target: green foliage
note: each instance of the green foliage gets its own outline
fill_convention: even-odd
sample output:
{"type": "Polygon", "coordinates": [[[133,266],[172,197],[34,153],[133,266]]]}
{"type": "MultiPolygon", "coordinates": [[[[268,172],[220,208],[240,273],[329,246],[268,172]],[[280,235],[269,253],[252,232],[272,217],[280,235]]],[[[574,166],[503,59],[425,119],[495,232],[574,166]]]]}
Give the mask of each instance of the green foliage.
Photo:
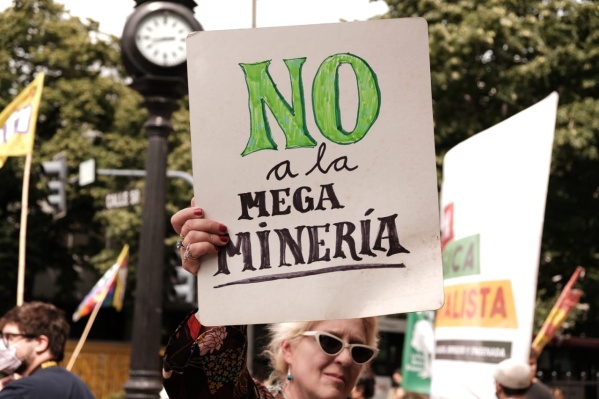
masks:
{"type": "Polygon", "coordinates": [[[599,150],[599,84],[597,80],[599,73],[599,8],[595,1],[490,0],[483,2],[464,0],[443,1],[433,0],[386,0],[390,11],[382,18],[421,17],[428,21],[437,160],[440,169],[444,154],[459,142],[500,122],[539,101],[555,90],[559,95],[559,105],[540,260],[536,322],[540,326],[554,302],[559,288],[551,281],[553,276],[561,274],[566,281],[578,265],[587,267],[587,275],[580,287],[586,292],[581,301],[590,304],[590,311],[569,329],[574,333],[599,331],[599,298],[594,294],[599,288],[599,276],[595,269],[599,255],[599,150]]]}
{"type": "MultiPolygon", "coordinates": [[[[0,14],[0,61],[5,67],[0,70],[0,109],[5,107],[41,71],[46,73],[34,145],[27,227],[26,278],[25,300],[49,299],[68,307],[75,307],[86,292],[77,292],[79,270],[86,269],[95,271],[98,277],[113,264],[125,242],[130,245],[130,278],[134,279],[141,223],[141,206],[108,210],[104,208],[106,194],[137,187],[141,189],[143,198],[144,180],[140,178],[97,176],[95,183],[82,187],[76,182],[80,162],[94,158],[98,169],[125,169],[144,170],[147,139],[143,127],[148,113],[141,104],[141,96],[125,85],[127,77],[121,62],[118,38],[101,34],[95,21],[83,22],[67,13],[62,6],[51,0],[15,0],[12,7],[0,14]],[[43,202],[48,192],[38,170],[39,164],[61,151],[66,152],[71,184],[67,187],[68,211],[66,218],[56,220],[44,211],[43,202]],[[57,298],[34,298],[34,276],[45,269],[53,269],[59,272],[57,298]]],[[[3,277],[0,281],[0,314],[15,304],[18,257],[18,236],[24,163],[24,157],[12,157],[0,171],[0,266],[3,277]]],[[[173,155],[168,167],[191,172],[187,102],[181,101],[182,110],[174,115],[175,131],[168,141],[173,155]]],[[[171,180],[167,199],[172,201],[164,217],[190,202],[192,191],[188,183],[171,180]]],[[[167,223],[167,237],[171,236],[170,223],[167,223]]],[[[132,296],[132,289],[128,289],[127,295],[132,296]]]]}
{"type": "MultiPolygon", "coordinates": [[[[599,29],[599,8],[594,1],[489,0],[484,2],[423,0],[385,0],[390,7],[386,18],[419,16],[428,21],[438,167],[445,153],[456,144],[528,107],[556,90],[560,97],[539,273],[539,309],[550,310],[558,290],[551,277],[560,274],[566,280],[579,264],[588,269],[581,288],[585,291],[582,301],[590,303],[590,311],[570,329],[575,333],[599,331],[599,297],[593,295],[599,284],[599,272],[595,267],[599,254],[599,172],[599,82],[599,29]]],[[[117,38],[101,34],[95,21],[81,22],[51,0],[14,0],[14,6],[0,14],[0,91],[0,109],[4,108],[41,70],[47,73],[37,128],[28,208],[26,300],[32,299],[34,275],[50,267],[60,272],[57,302],[76,304],[77,270],[90,269],[100,274],[114,262],[124,242],[131,245],[130,276],[134,278],[141,219],[141,208],[105,210],[104,195],[138,186],[143,191],[144,179],[98,176],[96,183],[80,188],[76,183],[68,186],[68,216],[56,221],[42,209],[46,183],[37,171],[38,165],[60,151],[66,151],[71,178],[76,178],[79,162],[94,158],[99,169],[145,169],[146,138],[142,126],[147,116],[138,94],[127,87],[117,38]]],[[[20,213],[24,157],[10,158],[0,172],[0,269],[0,314],[15,303],[20,213]]],[[[174,132],[168,138],[169,154],[168,169],[191,173],[191,150],[187,101],[182,99],[180,110],[173,115],[174,132]]],[[[189,182],[169,178],[165,218],[187,204],[193,194],[189,182]]],[[[167,221],[164,242],[170,246],[176,240],[167,221]]],[[[542,323],[544,316],[539,312],[536,323],[542,323]]]]}

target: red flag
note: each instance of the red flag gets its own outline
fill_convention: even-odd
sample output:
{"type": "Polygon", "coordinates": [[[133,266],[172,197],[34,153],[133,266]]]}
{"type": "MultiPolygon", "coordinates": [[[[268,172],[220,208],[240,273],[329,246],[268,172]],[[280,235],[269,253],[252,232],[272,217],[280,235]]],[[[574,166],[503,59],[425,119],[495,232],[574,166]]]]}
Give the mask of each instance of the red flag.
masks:
{"type": "Polygon", "coordinates": [[[543,324],[539,332],[532,343],[532,347],[540,353],[544,347],[556,334],[568,315],[578,302],[583,292],[573,288],[579,277],[584,274],[585,268],[578,266],[570,279],[562,291],[550,313],[543,324]]]}

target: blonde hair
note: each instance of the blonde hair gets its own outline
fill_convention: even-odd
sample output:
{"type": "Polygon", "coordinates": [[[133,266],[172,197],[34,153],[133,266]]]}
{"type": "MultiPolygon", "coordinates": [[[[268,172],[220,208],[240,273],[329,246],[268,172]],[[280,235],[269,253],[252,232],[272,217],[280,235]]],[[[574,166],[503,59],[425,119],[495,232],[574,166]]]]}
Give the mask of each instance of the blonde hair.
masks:
{"type": "MultiPolygon", "coordinates": [[[[305,321],[303,322],[293,322],[272,324],[268,326],[270,340],[263,353],[264,356],[268,359],[270,367],[272,371],[268,380],[268,384],[281,384],[285,381],[288,370],[288,366],[283,356],[282,345],[284,340],[295,346],[304,332],[309,331],[314,324],[318,323],[318,321],[305,321]]],[[[372,346],[377,347],[378,343],[378,330],[376,317],[362,318],[366,335],[366,340],[365,344],[372,346]]]]}

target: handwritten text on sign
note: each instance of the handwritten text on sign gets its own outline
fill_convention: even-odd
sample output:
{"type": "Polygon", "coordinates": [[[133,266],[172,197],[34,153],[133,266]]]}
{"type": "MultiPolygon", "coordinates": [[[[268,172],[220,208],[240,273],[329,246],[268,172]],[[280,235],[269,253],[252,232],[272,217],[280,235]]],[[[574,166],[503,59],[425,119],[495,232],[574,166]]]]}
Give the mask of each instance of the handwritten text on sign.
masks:
{"type": "MultiPolygon", "coordinates": [[[[355,143],[364,137],[376,120],[380,107],[380,92],[374,72],[365,61],[352,54],[337,54],[327,58],[319,67],[312,89],[314,117],[319,130],[331,142],[342,145],[355,143]],[[339,68],[344,64],[348,64],[357,76],[359,104],[355,128],[351,131],[344,130],[340,123],[339,94],[338,86],[339,68]]],[[[305,106],[301,70],[306,58],[284,60],[290,74],[293,101],[291,106],[281,95],[268,71],[269,61],[241,65],[246,77],[250,109],[250,137],[242,156],[261,150],[278,148],[273,138],[267,118],[265,105],[270,109],[286,137],[286,149],[315,146],[316,142],[308,131],[305,118],[305,106]]],[[[353,235],[356,231],[356,224],[348,221],[314,226],[299,225],[295,227],[297,240],[288,228],[274,230],[280,245],[279,266],[291,266],[286,257],[286,250],[291,251],[294,265],[330,261],[332,248],[319,238],[330,230],[334,231],[333,258],[347,259],[344,246],[354,261],[362,261],[359,255],[377,257],[373,250],[383,252],[388,256],[408,251],[400,244],[395,220],[397,214],[379,218],[378,233],[372,248],[370,244],[371,220],[367,219],[359,221],[361,229],[356,242],[353,235]],[[301,251],[307,247],[307,258],[301,251]],[[383,246],[383,241],[388,244],[388,248],[383,246]]],[[[240,220],[291,214],[292,209],[303,214],[312,211],[340,209],[346,207],[339,201],[333,183],[320,186],[315,197],[311,195],[313,189],[303,185],[292,193],[288,188],[239,194],[241,205],[240,220]]],[[[220,251],[217,274],[230,274],[226,257],[238,255],[243,257],[243,271],[255,270],[252,259],[251,232],[236,233],[237,243],[229,242],[225,251],[220,251]]],[[[305,175],[317,171],[325,174],[331,169],[353,171],[359,166],[349,166],[347,157],[338,158],[325,168],[320,164],[327,146],[322,142],[315,165],[305,175]]],[[[263,230],[256,233],[260,254],[260,270],[271,268],[271,261],[269,241],[271,230],[263,230]]],[[[267,175],[268,180],[273,173],[278,180],[298,177],[287,159],[272,168],[267,175]]],[[[315,272],[306,272],[293,275],[286,274],[246,279],[225,285],[256,282],[283,278],[301,277],[315,272]]],[[[319,269],[317,273],[324,273],[358,268],[353,265],[328,269],[319,269]]],[[[379,266],[368,264],[359,268],[379,266]]],[[[365,217],[374,210],[368,209],[365,217]]],[[[386,265],[395,267],[404,265],[386,265]]]]}
{"type": "Polygon", "coordinates": [[[220,322],[263,322],[290,319],[313,319],[414,310],[437,308],[443,301],[438,212],[426,26],[421,19],[402,23],[346,24],[199,33],[188,38],[188,59],[195,196],[209,217],[227,225],[231,239],[216,257],[202,264],[199,279],[199,302],[230,303],[237,298],[253,308],[269,305],[268,311],[241,315],[230,309],[201,314],[207,322],[217,316],[220,322]],[[368,38],[388,46],[380,37],[399,37],[405,48],[375,49],[364,41],[368,38]],[[291,315],[287,309],[270,306],[281,296],[294,305],[291,315]],[[331,300],[333,296],[347,298],[345,310],[331,300]],[[398,288],[411,296],[408,301],[396,298],[398,288]],[[327,304],[325,309],[316,309],[309,301],[327,304]],[[413,56],[399,56],[417,48],[413,56]]]}

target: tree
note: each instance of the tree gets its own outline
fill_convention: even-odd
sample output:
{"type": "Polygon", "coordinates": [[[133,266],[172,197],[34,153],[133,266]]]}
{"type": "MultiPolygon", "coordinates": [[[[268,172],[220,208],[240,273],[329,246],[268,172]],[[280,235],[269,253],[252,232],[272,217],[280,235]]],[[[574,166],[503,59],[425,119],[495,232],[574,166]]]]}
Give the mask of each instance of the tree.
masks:
{"type": "MultiPolygon", "coordinates": [[[[144,179],[99,176],[94,184],[83,187],[77,185],[78,164],[93,157],[99,169],[145,169],[146,136],[142,127],[147,115],[141,104],[141,97],[127,86],[127,78],[121,62],[118,38],[99,33],[97,21],[84,22],[66,12],[62,6],[51,0],[14,0],[13,6],[0,14],[0,62],[7,67],[0,69],[0,110],[42,70],[46,75],[37,127],[32,167],[27,242],[25,300],[48,299],[60,304],[67,310],[73,309],[87,292],[77,292],[77,284],[81,270],[90,270],[98,277],[115,261],[124,243],[131,244],[130,276],[134,276],[141,221],[141,207],[106,210],[104,204],[106,194],[136,187],[143,189],[144,179]],[[44,209],[44,199],[47,193],[36,167],[60,151],[66,151],[71,183],[67,189],[68,209],[66,217],[55,221],[44,209]],[[46,269],[58,274],[56,292],[53,298],[34,297],[35,277],[46,269]]],[[[19,226],[24,157],[9,158],[0,172],[0,266],[3,277],[0,281],[0,314],[15,304],[18,257],[18,241],[14,238],[19,226]]],[[[175,131],[169,139],[169,146],[177,156],[168,161],[178,170],[191,171],[189,135],[189,127],[186,102],[181,101],[182,109],[174,117],[175,131]]],[[[169,186],[168,213],[187,205],[192,191],[187,183],[174,182],[169,186]]],[[[167,243],[175,239],[167,222],[167,243]]]]}
{"type": "MultiPolygon", "coordinates": [[[[539,302],[551,302],[545,309],[550,309],[558,288],[551,279],[560,274],[566,282],[578,264],[587,267],[587,275],[582,285],[585,294],[581,301],[590,303],[590,311],[571,328],[572,333],[584,334],[599,329],[599,298],[593,294],[599,290],[599,272],[595,267],[599,254],[599,121],[596,116],[599,112],[599,50],[597,46],[599,39],[599,9],[596,2],[585,0],[580,1],[490,0],[483,2],[464,0],[447,1],[423,0],[385,0],[390,10],[383,18],[422,17],[429,23],[431,73],[437,159],[439,170],[445,153],[461,141],[502,121],[539,101],[555,90],[560,96],[539,268],[539,302]]],[[[541,324],[546,314],[536,314],[541,324]]]]}

